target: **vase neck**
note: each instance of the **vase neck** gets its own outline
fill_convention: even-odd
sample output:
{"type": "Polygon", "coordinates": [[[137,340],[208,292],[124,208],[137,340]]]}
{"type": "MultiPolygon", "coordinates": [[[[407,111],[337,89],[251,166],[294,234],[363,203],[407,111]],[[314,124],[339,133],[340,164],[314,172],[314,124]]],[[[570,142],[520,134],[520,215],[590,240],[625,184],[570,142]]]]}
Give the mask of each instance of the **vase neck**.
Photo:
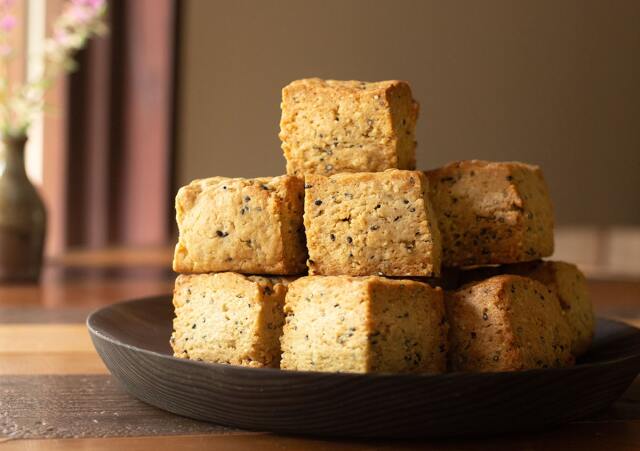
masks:
{"type": "Polygon", "coordinates": [[[19,175],[26,175],[25,164],[25,146],[27,141],[27,137],[21,136],[14,137],[12,136],[4,136],[2,139],[2,147],[0,150],[0,175],[4,173],[19,175]]]}

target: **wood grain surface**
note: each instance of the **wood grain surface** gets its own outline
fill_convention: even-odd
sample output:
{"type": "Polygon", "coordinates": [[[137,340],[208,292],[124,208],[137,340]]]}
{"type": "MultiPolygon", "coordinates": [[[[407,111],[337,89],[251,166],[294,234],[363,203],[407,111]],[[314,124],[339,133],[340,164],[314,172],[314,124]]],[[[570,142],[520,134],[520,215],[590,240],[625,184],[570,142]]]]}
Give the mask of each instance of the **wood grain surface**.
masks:
{"type": "Polygon", "coordinates": [[[16,438],[65,438],[117,436],[140,436],[162,434],[184,434],[208,432],[223,432],[229,430],[221,426],[191,420],[170,414],[142,403],[127,395],[109,375],[44,375],[22,376],[3,376],[0,380],[0,390],[3,394],[2,406],[4,411],[9,410],[11,415],[0,420],[0,433],[16,438]]]}
{"type": "MultiPolygon", "coordinates": [[[[400,441],[372,440],[325,440],[242,431],[180,417],[149,406],[132,397],[106,372],[97,355],[90,347],[87,351],[88,336],[81,333],[86,315],[95,308],[125,299],[167,293],[171,290],[174,275],[168,269],[168,252],[119,250],[115,252],[78,252],[67,261],[54,262],[47,267],[40,286],[0,286],[0,414],[0,450],[156,450],[160,449],[275,450],[400,450],[404,449],[463,450],[495,449],[562,450],[640,449],[640,379],[611,408],[582,420],[543,432],[476,439],[400,441]],[[19,343],[9,332],[40,337],[19,343]]],[[[598,315],[619,318],[640,326],[640,281],[607,280],[589,281],[598,315]]]]}

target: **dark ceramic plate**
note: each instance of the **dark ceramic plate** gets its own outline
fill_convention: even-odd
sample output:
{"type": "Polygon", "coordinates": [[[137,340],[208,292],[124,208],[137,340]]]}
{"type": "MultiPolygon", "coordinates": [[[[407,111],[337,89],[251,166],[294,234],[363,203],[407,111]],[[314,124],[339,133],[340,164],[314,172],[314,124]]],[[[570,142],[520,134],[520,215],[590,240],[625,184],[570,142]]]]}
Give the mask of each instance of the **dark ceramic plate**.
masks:
{"type": "Polygon", "coordinates": [[[170,295],[131,301],[103,308],[90,315],[88,325],[95,347],[111,372],[129,392],[144,402],[183,416],[246,429],[284,433],[361,437],[401,437],[483,435],[538,429],[588,416],[607,407],[621,395],[640,371],[640,330],[621,323],[603,319],[598,320],[596,338],[592,349],[576,366],[562,369],[545,369],[520,372],[428,375],[361,374],[297,372],[196,362],[172,357],[169,345],[173,312],[170,295]]]}

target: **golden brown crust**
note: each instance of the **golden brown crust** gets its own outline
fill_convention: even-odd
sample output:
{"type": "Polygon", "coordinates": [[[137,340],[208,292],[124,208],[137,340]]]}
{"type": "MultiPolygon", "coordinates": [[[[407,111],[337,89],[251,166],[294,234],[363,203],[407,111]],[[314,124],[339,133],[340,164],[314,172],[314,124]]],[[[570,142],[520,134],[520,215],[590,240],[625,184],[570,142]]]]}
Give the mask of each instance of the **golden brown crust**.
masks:
{"type": "Polygon", "coordinates": [[[585,353],[591,344],[595,330],[595,318],[585,277],[576,265],[559,261],[537,261],[523,263],[504,265],[488,268],[478,268],[461,272],[462,281],[477,281],[498,274],[515,274],[531,278],[542,283],[550,289],[557,295],[559,302],[572,333],[572,352],[577,358],[585,353]]]}
{"type": "Polygon", "coordinates": [[[571,351],[571,334],[555,294],[541,283],[528,278],[515,275],[500,275],[478,282],[472,282],[453,292],[448,292],[446,296],[447,315],[450,326],[450,360],[453,371],[514,371],[527,369],[565,366],[573,362],[571,351]]]}
{"type": "Polygon", "coordinates": [[[282,114],[279,134],[287,163],[287,174],[298,175],[316,173],[327,175],[342,172],[374,172],[392,168],[415,169],[415,128],[419,107],[413,99],[409,85],[405,82],[396,80],[370,83],[366,82],[325,80],[314,78],[294,81],[282,90],[282,114]]]}
{"type": "Polygon", "coordinates": [[[171,345],[176,357],[219,363],[226,363],[257,367],[278,367],[280,358],[279,340],[284,322],[283,304],[288,284],[292,279],[277,277],[246,276],[235,273],[218,273],[214,274],[181,275],[176,279],[173,300],[175,310],[174,329],[171,339],[171,345]]]}
{"type": "Polygon", "coordinates": [[[511,263],[534,260],[553,254],[553,209],[546,184],[539,167],[517,162],[504,162],[498,163],[476,160],[454,162],[438,169],[425,172],[430,182],[431,196],[437,215],[443,243],[443,265],[450,267],[511,263]]]}
{"type": "Polygon", "coordinates": [[[302,219],[304,189],[302,180],[291,176],[249,179],[216,177],[194,181],[179,190],[176,200],[176,218],[180,234],[174,257],[173,267],[176,272],[187,273],[203,273],[225,271],[260,274],[299,274],[305,271],[306,252],[302,219]]]}
{"type": "Polygon", "coordinates": [[[393,280],[375,276],[361,277],[339,276],[309,276],[298,279],[290,285],[285,304],[286,321],[281,342],[283,352],[280,368],[299,370],[353,372],[442,372],[446,369],[447,325],[445,320],[442,291],[420,282],[405,280],[393,280]]]}
{"type": "Polygon", "coordinates": [[[326,177],[318,175],[308,175],[305,180],[305,211],[304,218],[309,256],[308,266],[310,274],[363,276],[373,274],[392,276],[429,276],[439,274],[441,251],[439,232],[427,193],[427,180],[420,171],[388,170],[380,173],[344,173],[326,177]]]}

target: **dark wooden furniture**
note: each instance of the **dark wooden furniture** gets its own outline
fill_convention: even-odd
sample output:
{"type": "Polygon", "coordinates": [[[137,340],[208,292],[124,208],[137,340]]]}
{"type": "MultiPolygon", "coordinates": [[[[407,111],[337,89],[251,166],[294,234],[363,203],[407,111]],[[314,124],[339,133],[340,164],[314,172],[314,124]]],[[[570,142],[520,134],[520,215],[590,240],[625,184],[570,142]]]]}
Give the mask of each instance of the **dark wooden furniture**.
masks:
{"type": "MultiPolygon", "coordinates": [[[[306,438],[245,431],[176,416],[142,403],[126,393],[109,374],[94,349],[84,323],[87,314],[94,308],[124,299],[169,293],[174,275],[168,270],[170,249],[141,251],[122,250],[73,254],[48,265],[41,286],[0,286],[0,446],[3,450],[40,449],[46,450],[103,449],[151,450],[156,449],[289,449],[313,450],[328,449],[348,450],[371,449],[522,449],[640,449],[640,381],[636,381],[612,407],[587,418],[541,432],[477,439],[431,440],[349,440],[306,438]]],[[[598,315],[619,318],[640,326],[640,281],[591,281],[591,287],[598,315]]]]}

